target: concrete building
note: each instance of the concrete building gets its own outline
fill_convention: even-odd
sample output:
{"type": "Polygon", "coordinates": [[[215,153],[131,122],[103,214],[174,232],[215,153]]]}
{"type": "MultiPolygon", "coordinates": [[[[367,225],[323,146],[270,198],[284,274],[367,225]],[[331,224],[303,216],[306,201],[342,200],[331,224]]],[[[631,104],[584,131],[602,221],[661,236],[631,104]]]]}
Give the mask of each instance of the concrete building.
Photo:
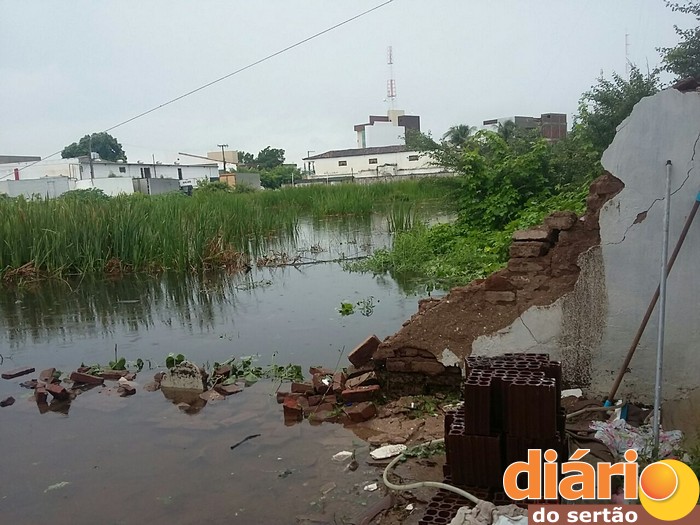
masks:
{"type": "Polygon", "coordinates": [[[324,153],[302,159],[314,165],[314,173],[310,174],[309,179],[320,179],[335,178],[342,179],[384,178],[408,176],[424,176],[444,174],[446,170],[439,166],[434,165],[431,158],[416,151],[409,151],[405,145],[392,145],[368,148],[358,148],[328,151],[324,153]]]}
{"type": "Polygon", "coordinates": [[[59,159],[36,162],[28,161],[0,164],[0,191],[11,195],[15,193],[31,196],[35,194],[57,196],[55,188],[65,186],[56,182],[60,178],[66,179],[70,189],[83,189],[89,187],[99,188],[109,195],[121,193],[131,193],[135,190],[132,180],[147,179],[156,179],[173,180],[181,187],[195,187],[200,180],[216,180],[218,176],[218,164],[214,161],[202,164],[158,163],[142,163],[116,162],[94,159],[90,162],[88,157],[71,159],[59,159]],[[44,182],[31,184],[15,184],[31,180],[44,182]]]}
{"type": "Polygon", "coordinates": [[[388,111],[386,116],[369,115],[369,123],[360,124],[353,126],[357,136],[357,148],[366,148],[397,145],[405,145],[405,136],[407,130],[414,130],[420,133],[420,116],[406,115],[403,110],[392,110],[388,111]]]}
{"type": "Polygon", "coordinates": [[[23,162],[27,162],[40,161],[41,157],[37,156],[15,155],[0,155],[0,164],[6,164],[23,162]]]}
{"type": "Polygon", "coordinates": [[[513,122],[517,128],[527,130],[529,129],[538,130],[543,138],[552,141],[556,141],[565,138],[567,134],[567,118],[566,114],[556,113],[547,113],[539,115],[541,117],[516,116],[491,119],[483,121],[483,128],[494,132],[498,131],[499,125],[503,125],[509,121],[513,122]]]}

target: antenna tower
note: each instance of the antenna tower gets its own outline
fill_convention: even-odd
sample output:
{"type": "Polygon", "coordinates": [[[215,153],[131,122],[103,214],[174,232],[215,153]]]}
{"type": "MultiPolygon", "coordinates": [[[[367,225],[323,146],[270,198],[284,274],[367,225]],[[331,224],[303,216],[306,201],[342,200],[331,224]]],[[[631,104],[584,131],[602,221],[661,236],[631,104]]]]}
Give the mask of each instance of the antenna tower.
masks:
{"type": "Polygon", "coordinates": [[[630,75],[630,68],[631,62],[629,58],[629,50],[630,46],[629,39],[629,33],[625,33],[625,61],[626,75],[629,81],[630,75]]]}
{"type": "Polygon", "coordinates": [[[396,83],[394,78],[393,65],[393,53],[392,46],[388,46],[387,51],[387,61],[389,72],[389,80],[387,80],[387,99],[390,103],[391,109],[394,109],[394,105],[396,97],[396,83]]]}

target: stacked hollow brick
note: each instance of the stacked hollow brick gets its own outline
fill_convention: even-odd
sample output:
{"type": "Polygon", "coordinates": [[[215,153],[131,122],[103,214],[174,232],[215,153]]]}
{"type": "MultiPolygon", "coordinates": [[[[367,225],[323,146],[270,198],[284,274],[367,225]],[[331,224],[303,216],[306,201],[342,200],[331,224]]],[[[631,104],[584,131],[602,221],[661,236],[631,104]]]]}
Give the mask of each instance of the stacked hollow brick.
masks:
{"type": "Polygon", "coordinates": [[[502,479],[505,468],[513,462],[527,460],[527,449],[554,449],[561,453],[563,446],[565,416],[560,406],[561,388],[561,366],[559,362],[551,361],[548,354],[507,354],[497,357],[468,357],[465,364],[464,403],[459,409],[448,412],[445,421],[445,438],[447,461],[445,472],[451,483],[481,495],[488,494],[488,498],[499,504],[509,503],[502,490],[502,479]]]}

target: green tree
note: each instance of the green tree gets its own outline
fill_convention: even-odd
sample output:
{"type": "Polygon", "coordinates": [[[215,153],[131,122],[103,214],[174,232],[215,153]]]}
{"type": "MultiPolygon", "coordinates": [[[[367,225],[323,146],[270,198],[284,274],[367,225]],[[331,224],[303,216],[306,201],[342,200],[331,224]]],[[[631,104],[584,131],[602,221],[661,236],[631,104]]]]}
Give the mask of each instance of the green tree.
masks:
{"type": "Polygon", "coordinates": [[[93,133],[92,136],[86,135],[81,138],[79,142],[75,142],[65,147],[61,154],[62,158],[73,158],[81,156],[87,156],[90,151],[98,153],[101,159],[114,162],[119,160],[126,161],[127,158],[122,146],[114,136],[104,132],[99,133],[93,133]]]}
{"type": "Polygon", "coordinates": [[[269,146],[259,152],[254,163],[257,168],[262,169],[271,169],[283,164],[285,159],[285,149],[272,148],[269,146]]]}
{"type": "Polygon", "coordinates": [[[658,49],[662,55],[663,69],[676,75],[678,80],[689,77],[700,78],[700,0],[685,0],[681,2],[673,2],[666,0],[666,5],[673,10],[694,16],[697,22],[695,27],[687,29],[682,29],[677,26],[673,26],[681,41],[674,47],[658,49]]]}
{"type": "Polygon", "coordinates": [[[579,103],[579,112],[575,120],[574,129],[584,140],[589,142],[600,155],[609,146],[615,135],[617,126],[631,113],[633,108],[642,98],[655,94],[659,89],[659,80],[657,72],[650,72],[645,75],[635,66],[631,66],[629,80],[625,79],[616,73],[612,74],[612,80],[605,79],[602,75],[598,78],[598,83],[583,95],[579,103]]]}
{"type": "Polygon", "coordinates": [[[476,127],[463,124],[451,126],[443,136],[443,140],[454,146],[459,147],[466,143],[476,130],[476,127]]]}
{"type": "Polygon", "coordinates": [[[302,179],[303,175],[301,171],[296,166],[290,165],[279,165],[269,169],[260,171],[260,175],[261,185],[267,189],[277,189],[283,184],[290,184],[292,180],[297,181],[302,179]]]}
{"type": "Polygon", "coordinates": [[[239,163],[240,164],[247,166],[253,166],[255,163],[255,156],[251,153],[243,151],[239,151],[238,153],[238,157],[239,163]]]}

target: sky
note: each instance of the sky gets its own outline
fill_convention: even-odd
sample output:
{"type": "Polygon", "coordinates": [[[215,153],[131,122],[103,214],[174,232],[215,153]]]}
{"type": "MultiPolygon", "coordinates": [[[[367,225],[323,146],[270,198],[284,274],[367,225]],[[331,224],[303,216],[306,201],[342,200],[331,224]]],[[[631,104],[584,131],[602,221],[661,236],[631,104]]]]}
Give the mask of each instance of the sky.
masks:
{"type": "MultiPolygon", "coordinates": [[[[672,26],[691,27],[695,19],[671,10],[660,0],[395,0],[383,7],[253,67],[109,132],[121,142],[129,160],[173,162],[182,152],[202,155],[225,142],[230,149],[257,152],[267,146],[285,149],[287,161],[301,165],[304,155],[357,146],[353,125],[367,122],[369,114],[382,115],[389,109],[386,92],[389,69],[386,49],[392,45],[397,96],[393,106],[421,117],[421,128],[438,138],[453,124],[480,125],[484,119],[555,112],[575,114],[581,94],[593,85],[600,74],[625,73],[627,58],[644,70],[659,65],[658,47],[672,46],[679,40],[672,26]]],[[[383,3],[386,0],[191,0],[75,0],[60,2],[45,0],[0,0],[0,154],[49,156],[88,133],[102,131],[383,3]]]]}

